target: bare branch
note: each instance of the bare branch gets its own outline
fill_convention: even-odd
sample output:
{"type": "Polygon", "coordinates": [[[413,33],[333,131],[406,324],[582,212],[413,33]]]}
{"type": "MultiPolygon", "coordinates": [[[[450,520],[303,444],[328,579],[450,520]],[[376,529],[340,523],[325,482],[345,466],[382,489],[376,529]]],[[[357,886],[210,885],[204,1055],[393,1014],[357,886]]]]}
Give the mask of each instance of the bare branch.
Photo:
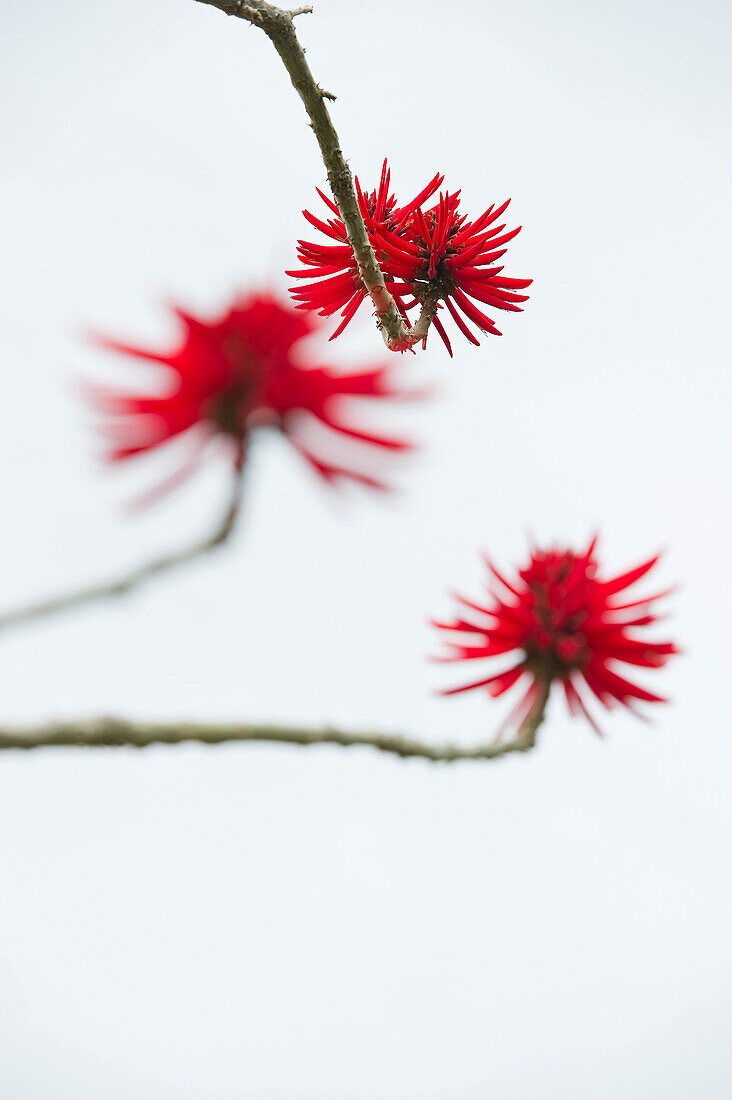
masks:
{"type": "Polygon", "coordinates": [[[273,44],[285,66],[295,89],[301,97],[320,148],[330,186],[345,226],[361,279],[372,301],[379,329],[388,348],[394,351],[403,351],[425,338],[437,305],[424,308],[416,325],[412,329],[405,324],[393,298],[386,286],[384,277],[371,245],[359,207],[351,173],[341,150],[338,136],[323,100],[336,98],[321,89],[314,78],[297,37],[293,23],[293,16],[311,10],[306,8],[288,12],[262,0],[197,0],[231,15],[244,19],[263,30],[273,44]]]}
{"type": "Polygon", "coordinates": [[[117,578],[31,604],[0,614],[0,631],[38,619],[48,617],[85,604],[126,594],[156,576],[206,554],[226,542],[233,530],[240,510],[244,462],[244,449],[242,445],[236,459],[230,499],[223,517],[212,533],[205,538],[163,557],[155,559],[117,578]]]}
{"type": "Polygon", "coordinates": [[[104,718],[62,723],[51,723],[35,728],[0,727],[0,749],[27,749],[45,747],[98,747],[129,746],[142,748],[155,743],[176,744],[195,742],[212,745],[230,742],[264,742],[304,746],[326,744],[347,747],[368,747],[403,758],[418,758],[437,763],[493,759],[513,753],[530,751],[535,745],[537,731],[544,717],[549,688],[548,682],[513,741],[484,744],[468,747],[448,743],[432,744],[404,736],[379,733],[356,733],[329,728],[307,728],[253,724],[237,725],[232,724],[148,723],[112,718],[104,718]]]}

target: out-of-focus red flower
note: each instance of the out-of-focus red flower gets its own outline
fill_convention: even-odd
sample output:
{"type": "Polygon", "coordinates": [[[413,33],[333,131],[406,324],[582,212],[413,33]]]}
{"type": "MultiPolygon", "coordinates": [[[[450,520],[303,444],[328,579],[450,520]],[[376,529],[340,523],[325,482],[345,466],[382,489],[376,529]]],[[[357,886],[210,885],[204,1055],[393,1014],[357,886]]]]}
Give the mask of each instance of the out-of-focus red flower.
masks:
{"type": "MultiPolygon", "coordinates": [[[[341,334],[353,318],[367,294],[360,277],[343,222],[335,203],[317,188],[319,195],[333,216],[323,221],[304,209],[303,214],[310,224],[335,244],[327,244],[298,241],[298,260],[306,266],[302,269],[287,271],[288,276],[312,281],[291,288],[290,292],[299,309],[316,311],[327,318],[340,310],[342,319],[331,340],[341,334]]],[[[394,195],[390,193],[390,172],[386,159],[383,164],[379,188],[368,193],[363,191],[356,176],[355,183],[359,206],[373,248],[377,248],[375,233],[382,231],[397,234],[401,232],[409,216],[437,191],[445,178],[438,173],[412,201],[398,208],[394,195]]],[[[406,321],[407,315],[396,295],[397,305],[406,321]]],[[[393,290],[387,278],[387,289],[393,290]]]]}
{"type": "Polygon", "coordinates": [[[239,298],[217,320],[200,320],[181,310],[175,310],[182,324],[181,338],[171,350],[161,353],[102,338],[98,341],[107,348],[163,368],[165,384],[162,393],[129,393],[101,385],[87,386],[87,396],[104,417],[101,428],[108,444],[107,459],[116,462],[153,450],[182,435],[191,439],[191,458],[161,489],[171,488],[196,468],[208,443],[215,439],[226,442],[233,462],[241,462],[251,433],[266,425],[280,431],[320,476],[330,483],[343,478],[377,488],[387,487],[370,472],[352,468],[348,460],[349,439],[365,444],[371,454],[409,450],[409,442],[357,428],[351,423],[343,404],[349,398],[381,398],[410,396],[392,385],[388,366],[345,374],[318,364],[311,350],[300,343],[317,327],[313,320],[267,293],[254,293],[239,298]],[[310,441],[315,425],[320,442],[310,441]]]}
{"type": "Polygon", "coordinates": [[[514,653],[507,668],[443,693],[448,695],[479,688],[498,698],[521,681],[526,687],[504,725],[519,725],[529,713],[544,684],[560,681],[572,716],[582,714],[600,732],[585,703],[587,690],[608,710],[619,703],[635,711],[637,701],[652,703],[667,701],[626,679],[615,669],[618,663],[645,668],[660,668],[677,649],[673,642],[651,642],[635,635],[658,620],[651,612],[652,604],[671,590],[628,602],[622,594],[651,570],[658,560],[657,556],[626,572],[606,580],[599,577],[594,538],[584,554],[565,549],[535,550],[528,565],[509,583],[487,558],[486,564],[493,578],[488,587],[491,601],[486,605],[455,596],[466,611],[453,621],[433,623],[441,630],[449,632],[448,653],[436,660],[453,661],[493,658],[514,653]],[[452,641],[455,634],[464,635],[470,644],[452,641]]]}
{"type": "MultiPolygon", "coordinates": [[[[506,223],[496,224],[508,207],[510,200],[497,207],[491,206],[478,218],[472,221],[459,213],[460,193],[445,192],[434,207],[425,212],[416,207],[398,234],[380,226],[374,233],[383,267],[390,277],[390,288],[407,311],[420,306],[428,296],[435,296],[445,307],[461,333],[475,346],[480,342],[465,321],[470,322],[481,331],[495,335],[502,335],[493,321],[479,306],[519,313],[528,296],[516,292],[527,288],[533,280],[506,277],[498,262],[508,250],[504,247],[520,232],[520,226],[505,233],[506,223]]],[[[451,356],[450,342],[439,315],[432,322],[451,356]]]]}

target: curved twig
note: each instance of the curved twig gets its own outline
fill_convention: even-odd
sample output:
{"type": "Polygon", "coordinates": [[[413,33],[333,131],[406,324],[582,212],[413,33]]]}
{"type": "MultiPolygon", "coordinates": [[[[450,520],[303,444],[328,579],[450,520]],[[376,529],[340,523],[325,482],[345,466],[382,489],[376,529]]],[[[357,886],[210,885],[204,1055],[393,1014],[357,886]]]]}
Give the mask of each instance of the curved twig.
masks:
{"type": "Polygon", "coordinates": [[[386,286],[384,277],[374,252],[359,208],[351,172],[341,150],[338,136],[324,101],[336,98],[321,88],[314,78],[296,34],[293,21],[295,17],[313,11],[308,7],[286,11],[262,0],[198,0],[230,15],[241,18],[264,31],[284,63],[293,85],[302,100],[320,148],[330,186],[345,226],[361,279],[373,303],[378,327],[388,348],[393,351],[404,351],[425,338],[437,304],[425,304],[415,326],[411,328],[405,324],[393,298],[386,286]]]}
{"type": "Polygon", "coordinates": [[[103,582],[11,610],[0,615],[0,631],[38,619],[48,617],[93,602],[126,594],[159,574],[184,564],[213,550],[227,541],[234,528],[240,511],[244,464],[243,444],[236,458],[230,499],[223,517],[210,535],[188,546],[146,563],[112,580],[103,582]]]}

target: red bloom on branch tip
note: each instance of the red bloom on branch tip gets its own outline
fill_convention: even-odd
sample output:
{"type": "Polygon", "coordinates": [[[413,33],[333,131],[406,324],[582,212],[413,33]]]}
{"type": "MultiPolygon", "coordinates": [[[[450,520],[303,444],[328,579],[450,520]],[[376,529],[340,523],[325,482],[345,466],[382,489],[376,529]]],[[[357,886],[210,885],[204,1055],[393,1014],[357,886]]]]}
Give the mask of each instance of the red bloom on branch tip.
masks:
{"type": "MultiPolygon", "coordinates": [[[[330,338],[334,339],[344,331],[367,296],[348,239],[345,226],[336,204],[321,191],[316,189],[332,216],[323,221],[306,210],[302,212],[309,223],[334,244],[327,244],[298,241],[298,259],[306,267],[285,272],[289,277],[313,280],[289,289],[298,309],[315,311],[326,318],[341,310],[341,322],[330,338]]],[[[394,195],[390,193],[390,169],[384,159],[379,187],[369,193],[363,191],[356,176],[355,181],[358,203],[372,246],[376,249],[377,232],[400,233],[410,215],[435,193],[445,178],[438,173],[406,206],[398,207],[394,195]]],[[[406,321],[407,315],[396,295],[397,305],[406,321]]],[[[392,289],[387,278],[387,289],[392,289]]]]}
{"type": "MultiPolygon", "coordinates": [[[[529,296],[521,293],[533,280],[507,277],[499,261],[505,254],[507,244],[517,235],[521,227],[506,231],[506,223],[498,223],[510,200],[497,207],[492,205],[478,218],[472,221],[459,213],[460,192],[440,194],[439,202],[425,212],[422,208],[442,184],[444,177],[438,173],[409,204],[400,208],[390,190],[390,172],[385,159],[379,189],[364,194],[356,177],[357,198],[369,239],[385,277],[385,283],[408,327],[410,310],[436,301],[438,312],[445,308],[462,334],[474,345],[480,344],[468,322],[482,332],[502,335],[483,307],[518,312],[529,296]]],[[[298,257],[305,267],[285,272],[293,278],[312,280],[289,289],[298,309],[313,310],[326,317],[341,311],[341,322],[331,338],[338,336],[352,320],[366,295],[337,205],[322,192],[317,191],[333,216],[323,221],[307,211],[302,212],[310,224],[335,244],[326,244],[298,241],[298,257]]],[[[432,323],[452,356],[451,344],[441,317],[435,316],[432,323]]]]}
{"type": "Polygon", "coordinates": [[[448,640],[448,654],[436,660],[457,661],[489,658],[513,654],[506,669],[443,693],[448,695],[479,688],[498,698],[521,681],[526,688],[504,725],[520,726],[546,683],[561,682],[571,715],[584,715],[596,731],[600,732],[588,709],[585,698],[588,690],[607,710],[620,703],[635,712],[636,702],[663,702],[667,701],[632,682],[615,670],[618,663],[646,668],[662,667],[677,648],[672,642],[651,642],[635,635],[658,620],[651,606],[669,591],[629,601],[620,594],[647,574],[657,562],[657,556],[618,576],[605,580],[598,575],[594,538],[585,552],[578,554],[568,549],[535,550],[527,567],[519,571],[518,579],[508,582],[486,558],[492,577],[488,587],[491,600],[485,605],[456,596],[465,611],[453,621],[433,623],[452,637],[462,635],[470,644],[448,640]]]}
{"type": "Polygon", "coordinates": [[[161,353],[102,338],[98,341],[107,348],[163,368],[167,385],[158,394],[135,394],[96,384],[85,387],[90,401],[106,417],[101,427],[109,445],[107,458],[115,463],[153,450],[181,435],[191,439],[191,458],[160,490],[165,490],[182,481],[197,467],[207,446],[217,439],[227,444],[233,462],[241,464],[251,434],[266,426],[279,430],[325,481],[351,480],[376,488],[387,488],[381,480],[350,465],[347,454],[351,441],[364,445],[364,455],[410,450],[409,442],[363,430],[351,423],[343,408],[344,399],[402,397],[411,396],[393,387],[387,367],[370,368],[346,374],[318,364],[300,343],[316,328],[314,321],[268,293],[254,293],[239,298],[216,320],[206,321],[176,309],[182,325],[181,337],[171,350],[161,353]]]}
{"type": "MultiPolygon", "coordinates": [[[[511,278],[504,275],[504,267],[497,262],[507,253],[506,245],[519,233],[521,226],[507,232],[505,223],[497,224],[509,205],[510,199],[497,207],[492,205],[478,218],[472,221],[459,213],[460,193],[445,192],[434,207],[424,213],[416,208],[399,234],[387,229],[375,229],[377,252],[390,279],[389,288],[408,311],[433,298],[443,304],[461,333],[474,345],[480,344],[467,322],[486,333],[501,335],[494,322],[480,307],[520,312],[528,296],[517,292],[531,285],[532,280],[511,278]]],[[[451,345],[440,316],[435,316],[433,324],[452,357],[451,345]]]]}

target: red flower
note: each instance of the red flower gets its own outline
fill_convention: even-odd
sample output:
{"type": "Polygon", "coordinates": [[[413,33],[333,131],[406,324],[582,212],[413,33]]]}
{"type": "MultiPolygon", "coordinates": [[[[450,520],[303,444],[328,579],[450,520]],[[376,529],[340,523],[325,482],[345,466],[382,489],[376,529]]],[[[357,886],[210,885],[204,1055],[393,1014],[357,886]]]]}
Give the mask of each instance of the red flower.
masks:
{"type": "Polygon", "coordinates": [[[382,398],[408,396],[392,387],[388,368],[379,367],[345,375],[311,361],[300,343],[316,327],[312,320],[265,292],[240,297],[217,321],[203,321],[176,309],[183,326],[182,337],[171,351],[159,353],[101,338],[102,346],[164,367],[166,386],[158,395],[130,394],[102,386],[88,386],[90,401],[107,416],[102,429],[109,443],[108,459],[116,462],[153,450],[179,436],[188,435],[193,443],[191,458],[162,488],[167,489],[187,476],[197,465],[206,446],[214,439],[225,440],[234,462],[242,462],[250,433],[267,425],[282,432],[302,456],[328,483],[343,478],[384,489],[382,482],[341,462],[346,438],[362,442],[373,452],[409,450],[409,443],[353,427],[341,410],[342,399],[354,397],[382,398]],[[316,424],[325,429],[320,439],[336,456],[332,462],[318,448],[312,449],[307,430],[316,424]]]}
{"type": "MultiPolygon", "coordinates": [[[[508,207],[510,199],[495,209],[492,205],[475,222],[458,213],[460,200],[458,193],[444,193],[436,206],[424,213],[417,207],[398,234],[382,226],[374,231],[383,268],[391,280],[389,287],[408,311],[422,304],[429,295],[444,304],[460,332],[476,346],[480,342],[466,323],[466,319],[482,331],[497,335],[502,335],[494,323],[475,303],[503,310],[518,312],[529,296],[515,292],[527,288],[533,280],[509,278],[503,275],[503,266],[497,264],[507,250],[504,246],[518,234],[521,226],[504,233],[506,223],[495,224],[508,207]]],[[[440,318],[436,316],[432,322],[451,356],[451,345],[440,318]]]]}
{"type": "MultiPolygon", "coordinates": [[[[341,310],[342,321],[330,339],[334,339],[343,332],[354,316],[367,294],[360,277],[343,222],[334,202],[316,187],[320,197],[334,216],[323,222],[305,209],[302,213],[311,225],[336,244],[329,245],[298,240],[298,258],[305,268],[285,272],[293,278],[315,280],[289,289],[298,309],[316,311],[325,318],[341,310]]],[[[359,206],[372,246],[376,249],[376,232],[383,231],[398,234],[411,214],[433,195],[445,178],[438,173],[415,198],[404,207],[397,208],[395,197],[389,193],[390,173],[386,159],[383,164],[379,188],[369,194],[362,191],[357,176],[355,182],[359,206]]],[[[397,304],[406,320],[407,315],[397,297],[397,304]]]]}
{"type": "Polygon", "coordinates": [[[490,658],[519,651],[507,669],[443,693],[450,694],[483,687],[496,698],[522,680],[527,687],[506,722],[521,725],[546,682],[561,681],[571,715],[583,714],[599,733],[583,698],[587,689],[608,709],[619,703],[634,711],[636,701],[653,702],[667,701],[622,677],[613,666],[619,663],[649,668],[661,667],[677,650],[673,642],[647,642],[634,633],[658,620],[650,611],[652,604],[668,592],[627,602],[619,594],[641,579],[657,562],[658,556],[610,580],[599,579],[594,538],[584,553],[555,549],[534,551],[529,564],[513,584],[503,578],[490,561],[485,562],[500,588],[489,587],[491,602],[485,607],[458,596],[459,603],[476,614],[445,623],[434,623],[439,629],[469,636],[471,644],[448,643],[450,652],[439,660],[450,661],[490,658]]]}
{"type": "MultiPolygon", "coordinates": [[[[385,283],[408,326],[408,311],[436,297],[439,310],[445,307],[466,339],[476,345],[480,343],[465,319],[484,332],[501,335],[494,322],[474,303],[508,311],[520,311],[528,296],[516,293],[527,288],[533,280],[508,278],[497,263],[506,252],[504,246],[517,235],[521,227],[505,232],[506,224],[495,224],[508,207],[510,199],[497,208],[492,206],[473,222],[459,214],[459,192],[441,194],[439,203],[425,213],[421,208],[445,179],[439,174],[406,206],[397,208],[395,197],[389,193],[390,173],[385,159],[378,191],[363,194],[357,177],[355,181],[359,206],[374,251],[385,276],[385,283]]],[[[342,319],[331,340],[340,334],[349,324],[367,294],[360,277],[337,206],[319,189],[318,193],[334,216],[324,222],[303,210],[307,221],[336,244],[329,245],[298,241],[298,256],[305,268],[285,272],[293,278],[314,280],[289,289],[299,309],[314,310],[327,317],[340,310],[342,319]]],[[[432,322],[451,356],[453,351],[441,319],[436,316],[432,322]]]]}

